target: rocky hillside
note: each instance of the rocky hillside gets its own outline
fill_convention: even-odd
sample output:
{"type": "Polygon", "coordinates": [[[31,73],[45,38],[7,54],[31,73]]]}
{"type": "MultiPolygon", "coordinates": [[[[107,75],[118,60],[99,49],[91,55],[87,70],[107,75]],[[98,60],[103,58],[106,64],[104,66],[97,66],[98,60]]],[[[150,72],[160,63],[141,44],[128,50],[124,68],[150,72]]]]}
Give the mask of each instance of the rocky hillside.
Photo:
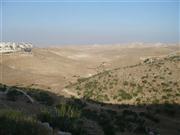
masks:
{"type": "Polygon", "coordinates": [[[164,104],[138,105],[110,104],[98,102],[92,100],[88,100],[71,98],[65,98],[43,90],[38,89],[4,85],[0,83],[0,134],[3,135],[45,135],[123,135],[162,135],[179,135],[180,131],[179,129],[180,125],[180,108],[179,104],[170,104],[166,103],[164,104]]]}
{"type": "Polygon", "coordinates": [[[87,78],[79,78],[76,83],[71,83],[63,90],[74,97],[67,98],[43,89],[38,89],[32,85],[24,87],[0,84],[0,135],[47,135],[126,135],[180,135],[180,80],[179,76],[180,70],[180,53],[176,52],[167,56],[159,57],[144,57],[142,62],[135,65],[117,68],[110,70],[106,70],[87,78]]]}
{"type": "Polygon", "coordinates": [[[91,99],[96,101],[113,103],[126,104],[149,104],[156,103],[154,104],[167,103],[180,103],[180,76],[179,78],[180,72],[180,54],[178,51],[177,53],[173,53],[167,56],[161,57],[148,58],[144,59],[141,63],[134,65],[121,68],[117,68],[112,70],[105,71],[88,78],[79,78],[77,83],[70,85],[66,87],[69,91],[76,93],[77,97],[81,97],[87,99],[91,99]]]}
{"type": "Polygon", "coordinates": [[[113,45],[93,46],[89,45],[85,46],[67,46],[43,48],[38,48],[34,47],[30,53],[24,53],[20,52],[16,53],[2,54],[2,57],[0,57],[0,71],[0,76],[4,76],[0,83],[11,85],[28,86],[33,85],[37,87],[37,88],[48,89],[59,94],[65,95],[67,93],[63,93],[62,89],[71,82],[72,83],[76,82],[77,78],[82,77],[89,77],[103,71],[132,65],[139,63],[141,59],[151,57],[158,57],[163,55],[167,55],[179,49],[178,45],[159,46],[147,45],[142,46],[138,46],[132,47],[124,45],[113,45]]]}

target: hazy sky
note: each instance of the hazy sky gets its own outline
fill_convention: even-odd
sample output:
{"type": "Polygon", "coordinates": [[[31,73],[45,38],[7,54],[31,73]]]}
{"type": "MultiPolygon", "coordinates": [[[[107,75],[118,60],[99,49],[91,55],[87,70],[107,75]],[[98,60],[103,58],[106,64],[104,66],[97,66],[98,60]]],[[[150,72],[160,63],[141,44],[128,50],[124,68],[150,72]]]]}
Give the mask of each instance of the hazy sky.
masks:
{"type": "Polygon", "coordinates": [[[179,10],[180,6],[178,0],[133,0],[119,0],[114,1],[108,0],[102,0],[99,2],[96,0],[87,0],[83,2],[79,0],[64,1],[60,0],[53,1],[49,0],[38,1],[34,0],[20,0],[22,1],[14,0],[1,0],[2,16],[2,35],[3,41],[27,42],[31,42],[37,45],[50,45],[73,44],[100,44],[113,43],[136,42],[179,42],[179,16],[179,10]]]}

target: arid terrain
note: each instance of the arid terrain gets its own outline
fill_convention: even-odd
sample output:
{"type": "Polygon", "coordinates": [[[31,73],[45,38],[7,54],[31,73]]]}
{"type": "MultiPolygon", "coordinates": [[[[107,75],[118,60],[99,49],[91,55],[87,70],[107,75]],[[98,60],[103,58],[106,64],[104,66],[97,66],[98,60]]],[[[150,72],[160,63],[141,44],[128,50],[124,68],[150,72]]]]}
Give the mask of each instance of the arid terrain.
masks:
{"type": "MultiPolygon", "coordinates": [[[[57,132],[59,130],[66,132],[70,135],[162,135],[180,135],[180,50],[179,45],[151,44],[138,44],[122,45],[65,46],[46,48],[33,48],[31,52],[21,52],[1,54],[0,67],[1,72],[0,97],[0,118],[7,117],[7,121],[3,119],[5,123],[10,120],[15,124],[24,123],[39,127],[37,131],[38,135],[65,135],[57,132]],[[20,118],[23,112],[23,120],[20,118]],[[32,120],[37,122],[32,124],[32,120]]],[[[12,131],[17,131],[16,127],[12,127],[12,131]]],[[[18,133],[22,135],[20,128],[18,133]]],[[[0,134],[5,135],[5,133],[0,132],[0,134]]]]}
{"type": "Polygon", "coordinates": [[[18,53],[2,54],[1,59],[0,67],[2,79],[1,82],[7,84],[11,85],[30,86],[41,88],[50,89],[57,93],[61,93],[63,88],[70,83],[76,82],[78,78],[89,77],[100,72],[104,70],[108,70],[127,66],[136,64],[142,61],[146,58],[151,57],[161,57],[170,54],[179,49],[178,46],[171,46],[151,44],[143,45],[139,44],[122,46],[118,45],[109,45],[79,46],[75,46],[52,48],[34,48],[31,53],[18,53]]]}

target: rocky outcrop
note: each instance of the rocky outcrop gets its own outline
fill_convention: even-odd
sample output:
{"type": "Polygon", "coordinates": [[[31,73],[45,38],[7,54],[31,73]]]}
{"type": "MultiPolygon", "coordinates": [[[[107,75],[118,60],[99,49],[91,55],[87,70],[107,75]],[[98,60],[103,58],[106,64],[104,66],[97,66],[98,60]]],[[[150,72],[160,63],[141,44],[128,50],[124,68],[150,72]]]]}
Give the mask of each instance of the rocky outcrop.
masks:
{"type": "Polygon", "coordinates": [[[50,123],[44,122],[40,124],[47,129],[48,129],[49,133],[53,134],[51,133],[53,133],[53,128],[48,124],[50,123]]]}
{"type": "Polygon", "coordinates": [[[169,60],[180,61],[180,51],[176,51],[176,52],[171,53],[168,55],[157,56],[147,57],[140,57],[141,63],[150,64],[162,62],[164,60],[169,60]]]}
{"type": "Polygon", "coordinates": [[[73,135],[69,132],[68,132],[58,131],[57,135],[73,135]]]}
{"type": "Polygon", "coordinates": [[[21,42],[23,43],[8,42],[0,42],[0,53],[9,53],[22,51],[23,52],[31,52],[33,45],[31,43],[27,43],[21,42]]]}
{"type": "MultiPolygon", "coordinates": [[[[48,122],[44,122],[42,123],[40,122],[41,125],[47,129],[48,129],[49,133],[49,135],[51,135],[53,133],[53,129],[49,124],[48,122]]],[[[57,131],[58,132],[53,134],[55,135],[73,135],[69,132],[57,131]]]]}

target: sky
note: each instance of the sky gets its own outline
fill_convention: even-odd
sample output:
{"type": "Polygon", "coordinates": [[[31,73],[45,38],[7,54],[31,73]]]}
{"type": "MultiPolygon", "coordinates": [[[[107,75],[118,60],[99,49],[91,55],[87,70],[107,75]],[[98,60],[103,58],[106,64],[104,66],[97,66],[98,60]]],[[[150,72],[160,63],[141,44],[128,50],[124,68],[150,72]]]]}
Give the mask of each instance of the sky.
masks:
{"type": "Polygon", "coordinates": [[[60,0],[14,0],[1,0],[1,41],[25,42],[29,42],[41,46],[75,44],[116,44],[120,43],[143,42],[152,42],[175,43],[179,42],[180,37],[179,35],[180,27],[179,16],[180,0],[113,0],[83,0],[85,1],[77,0],[66,1],[60,0]]]}

